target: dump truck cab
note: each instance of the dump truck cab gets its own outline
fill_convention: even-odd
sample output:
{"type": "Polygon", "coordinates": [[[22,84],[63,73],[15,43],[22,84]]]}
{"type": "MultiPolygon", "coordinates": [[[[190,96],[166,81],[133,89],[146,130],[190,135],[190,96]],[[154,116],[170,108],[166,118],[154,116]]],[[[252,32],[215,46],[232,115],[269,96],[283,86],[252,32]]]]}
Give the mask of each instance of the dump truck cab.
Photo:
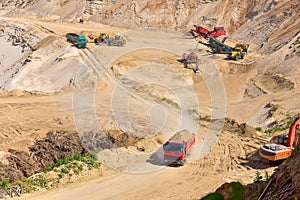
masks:
{"type": "Polygon", "coordinates": [[[185,161],[185,153],[186,149],[183,143],[169,142],[168,142],[163,145],[163,148],[165,152],[165,158],[164,156],[165,162],[174,163],[174,162],[178,164],[183,165],[185,161]]]}
{"type": "Polygon", "coordinates": [[[195,144],[195,140],[196,138],[195,134],[191,133],[187,130],[183,130],[176,133],[163,145],[164,153],[164,163],[169,164],[184,165],[187,155],[188,155],[195,144]]]}
{"type": "Polygon", "coordinates": [[[78,35],[78,39],[77,46],[79,48],[86,48],[87,44],[87,40],[85,36],[83,35],[78,35]]]}

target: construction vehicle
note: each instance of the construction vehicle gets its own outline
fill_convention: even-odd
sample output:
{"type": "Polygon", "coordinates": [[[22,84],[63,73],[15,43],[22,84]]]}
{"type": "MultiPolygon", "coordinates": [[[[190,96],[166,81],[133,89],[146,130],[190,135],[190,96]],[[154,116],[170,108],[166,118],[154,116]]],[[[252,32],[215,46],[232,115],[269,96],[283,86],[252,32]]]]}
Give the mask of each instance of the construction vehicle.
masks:
{"type": "Polygon", "coordinates": [[[183,166],[186,161],[186,158],[195,144],[196,138],[195,134],[192,133],[187,130],[183,130],[176,133],[163,145],[164,155],[164,162],[167,164],[174,164],[183,166]]]}
{"type": "Polygon", "coordinates": [[[95,42],[93,43],[100,45],[102,44],[110,46],[124,46],[126,44],[126,40],[120,35],[110,36],[106,33],[101,33],[98,35],[89,35],[89,38],[95,42]]]}
{"type": "Polygon", "coordinates": [[[222,42],[218,40],[214,37],[208,37],[208,43],[202,42],[201,40],[197,42],[210,48],[211,49],[213,54],[226,54],[228,55],[227,58],[230,59],[236,60],[241,59],[245,58],[244,57],[248,52],[249,44],[236,44],[235,47],[231,47],[225,44],[227,37],[223,38],[222,42]]]}
{"type": "Polygon", "coordinates": [[[177,59],[177,61],[182,63],[184,64],[184,68],[189,68],[188,66],[190,64],[195,64],[196,68],[191,68],[194,72],[195,73],[200,73],[199,66],[198,68],[200,61],[200,60],[197,53],[192,52],[190,53],[183,53],[182,57],[181,59],[177,59]]]}
{"type": "Polygon", "coordinates": [[[299,115],[290,126],[288,135],[282,135],[276,136],[273,140],[271,144],[266,144],[259,149],[259,155],[263,158],[268,160],[271,162],[281,161],[288,158],[290,156],[291,156],[293,150],[298,144],[300,136],[300,115],[299,115]]]}
{"type": "Polygon", "coordinates": [[[196,37],[201,36],[206,39],[209,37],[214,37],[223,36],[221,35],[226,36],[226,32],[224,28],[225,27],[213,27],[215,28],[211,31],[201,26],[194,25],[195,29],[191,29],[190,32],[191,35],[192,33],[192,36],[196,37]]]}
{"type": "Polygon", "coordinates": [[[111,37],[107,39],[107,45],[110,46],[124,46],[126,44],[126,40],[122,37],[124,36],[118,35],[113,36],[115,37],[111,37]]]}
{"type": "Polygon", "coordinates": [[[67,33],[66,35],[67,41],[71,43],[78,48],[86,48],[87,44],[87,40],[85,36],[84,35],[80,35],[73,33],[67,33]]]}
{"type": "Polygon", "coordinates": [[[101,33],[98,35],[91,35],[87,36],[92,40],[95,42],[93,43],[103,43],[107,38],[108,40],[109,36],[107,33],[101,33]]]}

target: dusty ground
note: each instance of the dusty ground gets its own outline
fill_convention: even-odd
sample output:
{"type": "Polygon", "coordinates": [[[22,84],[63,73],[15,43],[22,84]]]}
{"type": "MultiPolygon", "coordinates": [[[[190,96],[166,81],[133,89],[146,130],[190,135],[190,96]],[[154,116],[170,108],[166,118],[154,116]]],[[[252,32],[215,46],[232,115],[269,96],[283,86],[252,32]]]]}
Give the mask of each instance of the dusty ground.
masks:
{"type": "MultiPolygon", "coordinates": [[[[44,137],[47,132],[53,130],[63,130],[85,132],[97,127],[111,134],[121,134],[121,130],[140,139],[136,146],[148,149],[144,153],[133,147],[124,147],[113,150],[100,151],[99,158],[106,164],[119,170],[124,170],[128,173],[118,172],[95,179],[69,185],[62,188],[24,196],[19,199],[130,199],[166,199],[191,199],[198,198],[214,190],[226,181],[240,181],[244,183],[252,182],[257,170],[272,172],[273,169],[259,159],[255,153],[258,147],[267,141],[267,136],[245,135],[225,129],[207,156],[200,158],[195,151],[186,165],[180,168],[173,168],[147,162],[146,161],[174,131],[180,128],[178,107],[197,108],[201,116],[212,115],[214,111],[222,109],[214,105],[211,92],[219,91],[220,85],[208,85],[209,81],[217,80],[221,75],[226,95],[225,108],[226,116],[241,122],[246,122],[255,127],[276,120],[276,115],[266,118],[263,112],[265,105],[270,102],[280,106],[279,112],[299,112],[299,80],[296,75],[283,79],[277,78],[275,83],[269,81],[273,76],[265,76],[257,80],[258,71],[256,63],[262,56],[251,51],[242,62],[226,61],[222,55],[215,56],[207,55],[205,51],[200,52],[205,60],[210,64],[204,63],[200,66],[201,74],[194,74],[192,70],[183,68],[176,60],[186,51],[195,51],[196,41],[182,39],[180,34],[167,32],[151,31],[124,31],[129,43],[123,48],[102,46],[96,47],[91,43],[86,50],[78,50],[64,41],[63,35],[68,32],[108,30],[108,27],[89,23],[84,24],[74,23],[57,23],[32,20],[2,18],[15,23],[28,23],[43,29],[42,33],[56,38],[38,49],[40,54],[46,54],[45,61],[37,61],[41,67],[46,63],[51,63],[56,57],[49,58],[57,49],[51,45],[59,40],[62,49],[67,48],[72,61],[66,65],[73,73],[66,77],[58,68],[50,73],[53,81],[40,83],[39,78],[50,71],[30,70],[36,63],[28,65],[16,75],[14,85],[2,85],[2,87],[22,89],[9,92],[4,90],[0,100],[1,114],[0,121],[2,125],[0,131],[1,140],[0,144],[1,158],[4,163],[9,148],[24,150],[36,139],[44,137]],[[52,91],[52,94],[22,92],[32,87],[36,90],[52,91]],[[75,87],[67,85],[70,78],[75,78],[75,87]],[[193,94],[197,97],[199,107],[194,107],[193,94]],[[156,139],[150,138],[153,134],[159,132],[163,134],[156,139]],[[149,136],[152,143],[151,147],[146,145],[149,136]],[[133,121],[129,121],[127,114],[128,109],[133,121]],[[250,81],[255,81],[255,86],[249,86],[250,81]],[[213,70],[211,63],[216,66],[217,71],[213,70]],[[245,95],[246,88],[251,95],[245,95]],[[124,108],[123,101],[128,103],[124,108]],[[154,107],[161,103],[162,107],[154,107]],[[130,93],[130,98],[124,95],[130,93]],[[187,92],[192,88],[192,93],[187,92]],[[159,123],[165,120],[164,124],[159,123]]],[[[199,141],[203,138],[209,125],[203,120],[199,124],[183,124],[197,132],[199,141]]],[[[115,29],[117,34],[122,29],[115,29]]]]}

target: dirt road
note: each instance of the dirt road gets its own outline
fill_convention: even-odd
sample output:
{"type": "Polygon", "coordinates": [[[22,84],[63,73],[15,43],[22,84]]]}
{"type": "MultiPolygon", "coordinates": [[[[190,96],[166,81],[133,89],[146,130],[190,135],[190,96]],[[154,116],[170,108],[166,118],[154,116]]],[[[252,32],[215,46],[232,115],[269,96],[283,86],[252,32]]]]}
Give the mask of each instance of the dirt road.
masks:
{"type": "MultiPolygon", "coordinates": [[[[248,183],[254,180],[256,170],[263,169],[269,165],[261,162],[258,157],[248,155],[253,153],[262,141],[260,137],[255,139],[235,133],[224,132],[221,136],[219,142],[212,150],[210,154],[206,157],[197,161],[188,162],[185,166],[179,168],[165,167],[155,172],[136,174],[124,173],[103,177],[90,181],[68,185],[66,187],[38,194],[26,195],[20,199],[53,199],[57,200],[69,198],[78,200],[89,199],[138,199],[142,198],[151,199],[193,199],[198,198],[215,189],[225,181],[229,181],[238,180],[244,183],[248,183]],[[257,169],[251,168],[255,165],[257,169]]],[[[267,168],[268,173],[272,172],[273,168],[267,168]]]]}

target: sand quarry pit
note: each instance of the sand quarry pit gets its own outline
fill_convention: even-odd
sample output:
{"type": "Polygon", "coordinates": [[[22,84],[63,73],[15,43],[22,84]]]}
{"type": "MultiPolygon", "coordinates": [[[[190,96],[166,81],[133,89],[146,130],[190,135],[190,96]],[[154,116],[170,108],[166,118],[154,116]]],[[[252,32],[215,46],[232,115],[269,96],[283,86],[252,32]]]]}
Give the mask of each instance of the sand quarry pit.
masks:
{"type": "MultiPolygon", "coordinates": [[[[89,25],[84,26],[65,23],[57,24],[29,19],[25,21],[38,27],[46,27],[47,31],[38,29],[52,42],[37,45],[38,50],[25,55],[18,55],[18,62],[12,67],[19,70],[13,78],[13,85],[4,81],[3,86],[19,88],[19,90],[1,92],[0,102],[1,112],[1,157],[5,162],[10,155],[9,148],[29,153],[28,147],[34,144],[34,141],[45,137],[47,132],[61,130],[72,133],[77,132],[80,137],[88,139],[84,146],[98,151],[99,160],[112,169],[114,175],[105,175],[77,183],[66,185],[62,188],[25,195],[19,199],[156,199],[195,199],[213,191],[226,181],[239,181],[246,184],[253,181],[256,170],[272,172],[274,168],[263,162],[257,155],[257,149],[267,141],[267,137],[258,133],[249,126],[237,122],[246,122],[252,125],[253,117],[266,102],[278,100],[283,97],[275,92],[266,94],[255,90],[245,98],[245,89],[257,74],[255,58],[250,55],[243,63],[224,60],[224,56],[214,56],[204,53],[200,56],[205,60],[200,67],[200,74],[195,74],[191,69],[185,69],[177,60],[185,51],[197,51],[195,41],[183,39],[181,34],[163,31],[133,30],[122,32],[129,40],[125,47],[96,46],[92,43],[88,43],[88,49],[77,49],[66,42],[63,36],[66,32],[81,32],[83,27],[88,31],[97,31],[89,25]],[[185,166],[178,168],[168,167],[161,163],[162,155],[161,145],[176,131],[185,128],[197,133],[198,144],[185,166]],[[231,118],[224,121],[224,129],[213,137],[207,150],[203,146],[208,130],[214,130],[213,121],[218,119],[209,119],[213,112],[224,109],[226,107],[226,116],[231,118]],[[210,92],[219,91],[219,85],[209,83],[217,80],[221,78],[225,101],[215,106],[210,92]],[[59,70],[66,65],[72,71],[66,76],[59,70]],[[48,81],[41,82],[39,78],[49,72],[51,77],[48,81]],[[101,149],[101,142],[108,140],[112,143],[106,143],[107,149],[101,149]],[[100,144],[88,138],[93,136],[101,138],[100,144]],[[31,62],[21,62],[29,56],[35,59],[31,62]],[[69,85],[70,78],[74,78],[76,85],[69,85]],[[32,78],[28,84],[27,75],[29,71],[32,78]],[[30,89],[42,92],[23,92],[30,89]],[[30,68],[34,63],[41,67],[30,68]],[[57,53],[52,58],[51,50],[57,53]],[[46,64],[50,69],[41,68],[46,64]],[[244,107],[251,104],[253,108],[244,107]],[[62,58],[62,54],[69,56],[62,58]],[[86,133],[100,133],[94,135],[86,133]],[[199,120],[201,114],[203,120],[199,120]]],[[[294,90],[299,91],[296,84],[287,91],[294,90]]],[[[13,19],[14,23],[24,23],[17,19],[13,19]]],[[[279,88],[267,85],[275,91],[279,88]]],[[[99,25],[99,29],[106,27],[99,25]]],[[[121,31],[117,28],[116,33],[121,31]]]]}

